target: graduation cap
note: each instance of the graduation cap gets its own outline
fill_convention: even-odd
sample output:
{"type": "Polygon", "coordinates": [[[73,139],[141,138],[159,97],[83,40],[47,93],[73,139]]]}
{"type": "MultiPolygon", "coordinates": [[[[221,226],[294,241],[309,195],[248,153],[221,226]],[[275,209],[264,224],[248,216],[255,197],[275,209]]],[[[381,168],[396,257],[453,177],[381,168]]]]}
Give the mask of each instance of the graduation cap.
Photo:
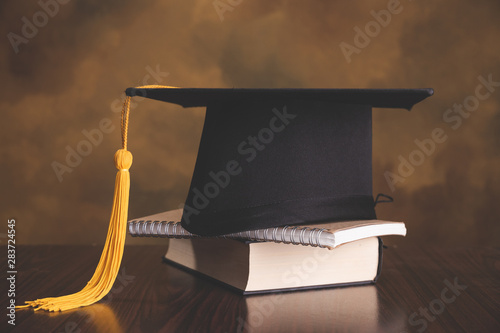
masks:
{"type": "Polygon", "coordinates": [[[188,89],[160,86],[144,86],[125,90],[127,97],[123,105],[121,126],[122,148],[114,155],[117,172],[113,205],[108,234],[100,260],[93,277],[81,291],[71,295],[35,300],[17,308],[31,307],[37,310],[62,311],[95,303],[107,294],[115,281],[121,261],[126,233],[130,179],[128,170],[132,163],[132,155],[127,149],[128,122],[131,97],[138,96],[178,104],[185,107],[207,106],[206,116],[193,176],[183,211],[182,224],[188,231],[201,235],[220,235],[234,232],[279,226],[341,220],[376,219],[372,189],[372,107],[410,109],[415,104],[433,94],[433,89],[206,89],[192,88],[188,89]]]}
{"type": "Polygon", "coordinates": [[[376,219],[372,189],[372,107],[411,109],[414,104],[433,94],[432,89],[192,89],[166,88],[146,89],[130,88],[125,91],[128,96],[138,96],[178,104],[184,107],[195,107],[206,106],[206,116],[194,172],[183,212],[182,226],[192,233],[208,236],[287,225],[314,223],[326,221],[376,219]]]}

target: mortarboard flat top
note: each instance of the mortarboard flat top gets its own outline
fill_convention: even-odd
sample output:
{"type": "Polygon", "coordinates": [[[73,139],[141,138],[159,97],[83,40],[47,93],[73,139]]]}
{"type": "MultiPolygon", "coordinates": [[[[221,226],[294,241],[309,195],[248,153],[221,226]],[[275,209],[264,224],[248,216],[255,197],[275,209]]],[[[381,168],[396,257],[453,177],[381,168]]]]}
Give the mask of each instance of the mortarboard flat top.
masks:
{"type": "Polygon", "coordinates": [[[412,106],[433,94],[433,89],[315,89],[283,88],[254,89],[252,88],[149,88],[145,89],[137,88],[129,88],[125,90],[127,96],[141,96],[156,100],[163,101],[180,105],[184,107],[196,107],[205,106],[217,103],[229,103],[247,100],[257,99],[264,100],[286,100],[290,99],[299,100],[310,100],[350,104],[362,104],[380,108],[402,108],[410,110],[412,106]]]}
{"type": "Polygon", "coordinates": [[[328,221],[376,219],[372,189],[372,107],[411,109],[413,105],[432,95],[433,89],[242,89],[153,87],[139,88],[126,89],[127,96],[139,96],[176,104],[186,107],[207,106],[206,116],[195,167],[184,209],[182,224],[185,229],[198,235],[215,235],[287,225],[313,223],[328,221]]]}

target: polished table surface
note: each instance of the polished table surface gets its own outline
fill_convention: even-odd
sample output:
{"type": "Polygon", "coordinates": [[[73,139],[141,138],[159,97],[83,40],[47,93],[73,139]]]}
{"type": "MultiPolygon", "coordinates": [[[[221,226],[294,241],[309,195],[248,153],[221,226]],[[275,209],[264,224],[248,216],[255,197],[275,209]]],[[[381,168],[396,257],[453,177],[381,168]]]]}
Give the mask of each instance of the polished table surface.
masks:
{"type": "MultiPolygon", "coordinates": [[[[91,306],[61,313],[34,312],[30,310],[16,311],[16,327],[9,325],[4,313],[0,331],[32,332],[309,332],[500,332],[500,249],[494,248],[453,249],[433,248],[385,248],[382,275],[375,285],[249,296],[242,296],[211,282],[191,275],[161,261],[166,246],[127,246],[118,278],[110,294],[100,302],[91,306]]],[[[80,290],[90,278],[98,261],[102,246],[17,246],[16,304],[28,300],[71,293],[80,290]]],[[[2,308],[6,311],[7,291],[2,294],[2,308]]],[[[2,262],[2,272],[7,272],[6,263],[2,262]]]]}

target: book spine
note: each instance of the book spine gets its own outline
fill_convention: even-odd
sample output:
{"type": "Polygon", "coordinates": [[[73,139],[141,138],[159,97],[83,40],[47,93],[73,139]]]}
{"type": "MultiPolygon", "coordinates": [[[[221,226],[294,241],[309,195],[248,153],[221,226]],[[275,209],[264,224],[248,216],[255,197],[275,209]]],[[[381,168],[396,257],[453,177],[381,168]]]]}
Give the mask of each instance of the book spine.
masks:
{"type": "MultiPolygon", "coordinates": [[[[286,226],[279,227],[240,232],[214,237],[217,238],[222,238],[237,239],[251,241],[266,241],[279,243],[327,248],[331,249],[335,247],[335,242],[334,235],[326,229],[314,228],[299,226],[286,226]]],[[[180,222],[158,221],[151,221],[137,220],[128,222],[129,233],[134,237],[152,237],[175,238],[192,238],[201,237],[186,230],[181,226],[180,222]]]]}

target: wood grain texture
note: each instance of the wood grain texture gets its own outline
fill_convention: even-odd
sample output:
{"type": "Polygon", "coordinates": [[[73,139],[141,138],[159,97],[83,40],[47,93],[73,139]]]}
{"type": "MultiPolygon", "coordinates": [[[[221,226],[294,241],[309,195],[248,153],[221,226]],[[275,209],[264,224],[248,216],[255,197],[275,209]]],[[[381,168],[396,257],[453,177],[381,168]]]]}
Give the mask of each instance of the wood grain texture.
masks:
{"type": "MultiPolygon", "coordinates": [[[[127,246],[125,252],[119,276],[110,295],[98,304],[77,310],[60,313],[33,312],[29,310],[16,312],[16,327],[9,326],[4,313],[1,325],[2,331],[29,332],[305,332],[500,332],[500,250],[487,248],[468,249],[412,248],[389,248],[384,251],[384,260],[381,277],[374,286],[339,288],[245,297],[161,262],[166,246],[127,246]],[[458,284],[454,294],[448,285],[458,284]]],[[[76,292],[90,279],[101,252],[101,247],[69,246],[25,246],[17,248],[17,266],[16,297],[18,305],[27,300],[76,292]]],[[[3,291],[1,307],[6,311],[7,295],[3,291]]],[[[6,263],[2,262],[2,272],[7,272],[6,263]]]]}

